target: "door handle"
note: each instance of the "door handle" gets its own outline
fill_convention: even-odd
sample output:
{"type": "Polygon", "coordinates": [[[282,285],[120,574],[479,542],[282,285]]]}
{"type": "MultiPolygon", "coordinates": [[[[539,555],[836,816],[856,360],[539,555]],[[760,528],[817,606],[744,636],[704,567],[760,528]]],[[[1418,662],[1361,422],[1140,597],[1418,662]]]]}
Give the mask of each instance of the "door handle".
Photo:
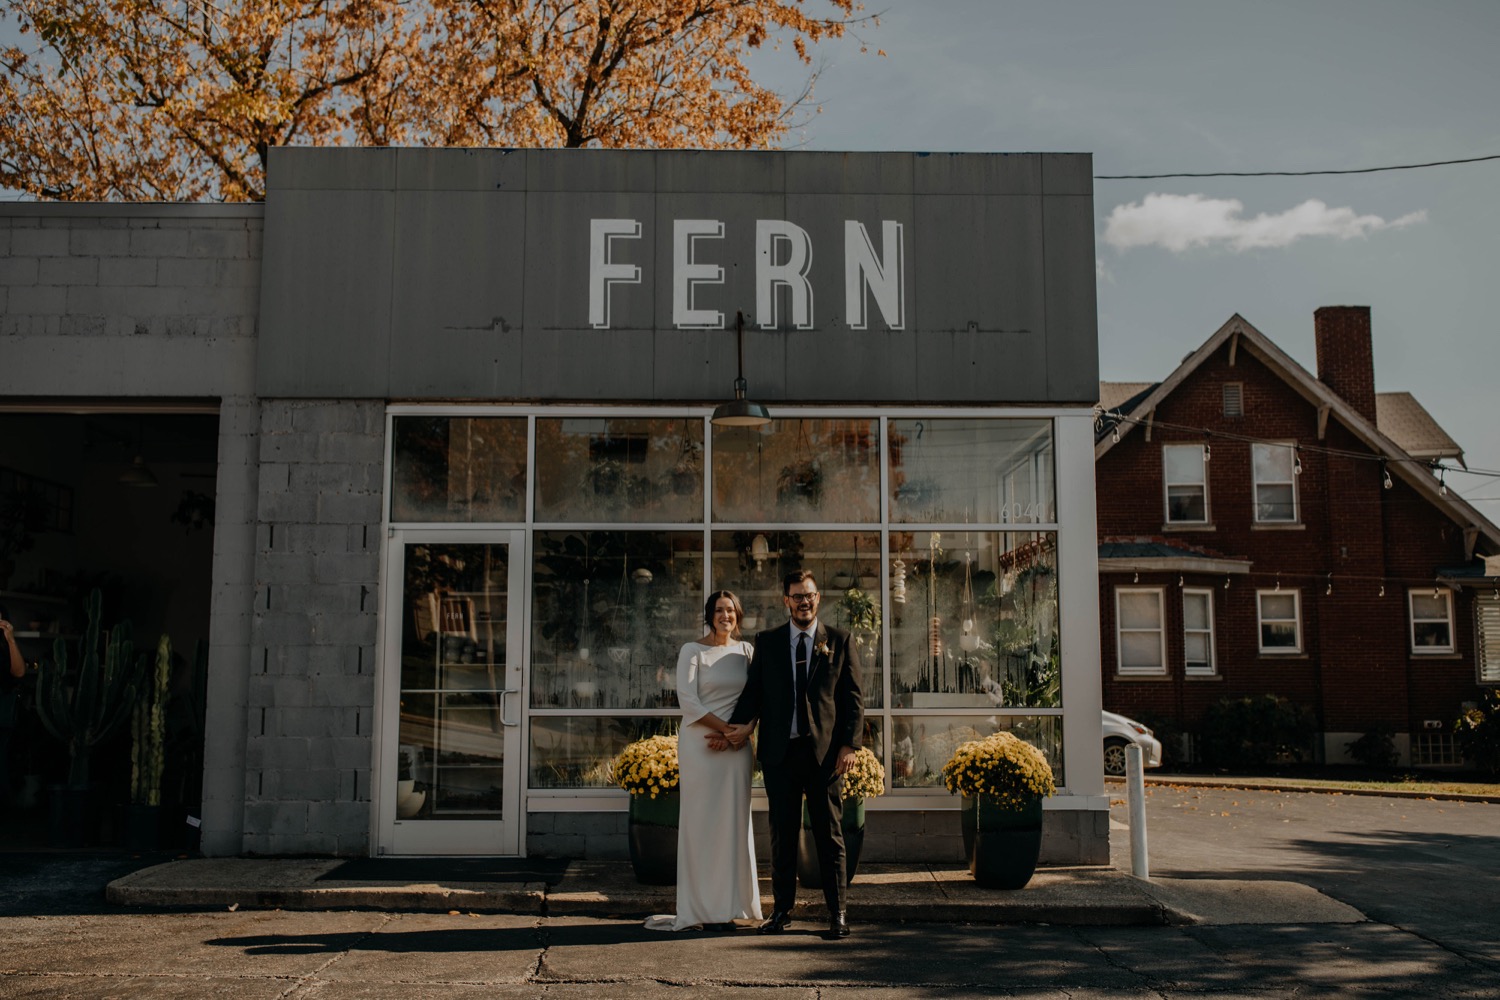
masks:
{"type": "Polygon", "coordinates": [[[502,689],[500,692],[500,718],[503,726],[508,727],[515,727],[519,726],[519,722],[512,722],[508,720],[506,712],[506,696],[519,693],[519,689],[502,689]]]}

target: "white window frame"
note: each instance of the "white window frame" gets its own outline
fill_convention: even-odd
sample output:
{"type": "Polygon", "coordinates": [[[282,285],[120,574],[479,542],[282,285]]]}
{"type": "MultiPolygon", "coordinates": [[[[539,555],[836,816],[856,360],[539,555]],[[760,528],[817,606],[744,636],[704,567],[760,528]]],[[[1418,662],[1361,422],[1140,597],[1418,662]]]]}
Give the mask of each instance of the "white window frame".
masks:
{"type": "Polygon", "coordinates": [[[1184,587],[1182,591],[1183,599],[1184,674],[1191,676],[1211,676],[1216,674],[1216,655],[1214,605],[1214,590],[1210,588],[1184,587]],[[1205,601],[1207,628],[1203,629],[1190,629],[1187,624],[1186,606],[1189,598],[1201,598],[1205,601]],[[1190,635],[1202,635],[1206,637],[1208,656],[1207,664],[1193,664],[1188,662],[1188,645],[1187,640],[1190,635]]]}
{"type": "Polygon", "coordinates": [[[1282,590],[1265,589],[1257,591],[1257,639],[1259,652],[1263,655],[1294,655],[1303,653],[1303,626],[1301,612],[1300,590],[1282,590]],[[1291,620],[1295,627],[1295,647],[1266,647],[1264,640],[1264,626],[1269,623],[1281,623],[1290,620],[1283,618],[1266,618],[1263,599],[1268,596],[1285,597],[1290,596],[1294,603],[1294,615],[1291,620]]]}
{"type": "Polygon", "coordinates": [[[1436,596],[1444,601],[1446,612],[1442,618],[1419,617],[1416,608],[1416,598],[1420,596],[1430,598],[1434,596],[1432,592],[1425,588],[1410,588],[1408,592],[1408,613],[1410,652],[1415,656],[1454,654],[1456,650],[1453,592],[1448,588],[1439,588],[1436,596]],[[1417,628],[1419,624],[1434,624],[1440,623],[1446,626],[1448,635],[1448,644],[1436,645],[1419,644],[1417,638],[1417,628]]]}
{"type": "Polygon", "coordinates": [[[1251,466],[1253,485],[1252,500],[1254,521],[1258,524],[1300,524],[1300,499],[1295,470],[1296,460],[1295,442],[1258,442],[1252,443],[1251,466]],[[1286,518],[1261,516],[1263,506],[1260,496],[1262,486],[1284,486],[1291,486],[1291,516],[1286,518]],[[1286,479],[1260,479],[1257,471],[1259,464],[1257,456],[1273,449],[1285,450],[1288,457],[1286,479]]]}
{"type": "Polygon", "coordinates": [[[1127,586],[1115,588],[1116,659],[1116,672],[1123,676],[1157,676],[1167,674],[1165,630],[1165,596],[1163,587],[1142,587],[1127,586]],[[1157,625],[1156,629],[1134,628],[1126,629],[1121,612],[1121,597],[1134,594],[1148,594],[1155,597],[1157,608],[1157,625]],[[1156,633],[1158,641],[1158,666],[1125,666],[1123,640],[1127,632],[1133,634],[1156,633]]]}
{"type": "Polygon", "coordinates": [[[1476,629],[1476,659],[1477,681],[1482,684],[1500,684],[1500,592],[1492,591],[1488,593],[1480,592],[1476,594],[1475,603],[1476,629]]]}
{"type": "Polygon", "coordinates": [[[1207,524],[1210,520],[1210,515],[1207,470],[1208,464],[1203,446],[1199,444],[1165,444],[1163,448],[1162,460],[1163,480],[1164,522],[1172,525],[1191,524],[1207,524]],[[1173,518],[1171,496],[1173,487],[1195,486],[1202,490],[1203,517],[1198,519],[1184,518],[1173,518]],[[1202,477],[1197,480],[1171,480],[1169,473],[1170,462],[1167,454],[1173,451],[1196,451],[1199,459],[1198,467],[1202,477]]]}

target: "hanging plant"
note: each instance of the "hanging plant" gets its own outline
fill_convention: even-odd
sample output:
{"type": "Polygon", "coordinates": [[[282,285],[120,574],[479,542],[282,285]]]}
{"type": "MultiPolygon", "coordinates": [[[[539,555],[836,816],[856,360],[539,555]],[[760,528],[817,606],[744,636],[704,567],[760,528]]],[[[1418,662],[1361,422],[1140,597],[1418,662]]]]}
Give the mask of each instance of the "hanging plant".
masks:
{"type": "Polygon", "coordinates": [[[820,500],[822,481],[821,464],[816,458],[806,458],[783,467],[778,475],[777,484],[777,493],[778,501],[783,504],[792,504],[804,502],[813,507],[818,507],[820,500]]]}

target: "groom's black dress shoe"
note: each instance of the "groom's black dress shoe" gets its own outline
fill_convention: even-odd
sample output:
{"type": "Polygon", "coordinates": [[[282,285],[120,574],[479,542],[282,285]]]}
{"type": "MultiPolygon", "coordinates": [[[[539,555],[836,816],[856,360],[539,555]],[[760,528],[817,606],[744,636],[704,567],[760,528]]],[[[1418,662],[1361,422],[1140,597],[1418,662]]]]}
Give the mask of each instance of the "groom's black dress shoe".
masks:
{"type": "Polygon", "coordinates": [[[768,934],[780,934],[792,923],[792,917],[789,911],[783,910],[774,910],[769,920],[758,927],[759,933],[768,934]]]}
{"type": "Polygon", "coordinates": [[[830,918],[829,928],[826,937],[830,940],[836,940],[849,937],[851,932],[845,913],[839,912],[830,918]]]}

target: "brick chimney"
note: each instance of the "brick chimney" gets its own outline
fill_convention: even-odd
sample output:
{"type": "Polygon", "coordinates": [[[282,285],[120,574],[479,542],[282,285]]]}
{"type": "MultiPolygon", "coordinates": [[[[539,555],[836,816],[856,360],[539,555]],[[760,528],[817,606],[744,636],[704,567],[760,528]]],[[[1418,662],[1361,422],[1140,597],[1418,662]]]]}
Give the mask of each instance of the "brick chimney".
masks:
{"type": "Polygon", "coordinates": [[[1376,419],[1375,393],[1370,312],[1369,306],[1326,306],[1315,310],[1315,335],[1318,378],[1373,424],[1376,419]]]}

